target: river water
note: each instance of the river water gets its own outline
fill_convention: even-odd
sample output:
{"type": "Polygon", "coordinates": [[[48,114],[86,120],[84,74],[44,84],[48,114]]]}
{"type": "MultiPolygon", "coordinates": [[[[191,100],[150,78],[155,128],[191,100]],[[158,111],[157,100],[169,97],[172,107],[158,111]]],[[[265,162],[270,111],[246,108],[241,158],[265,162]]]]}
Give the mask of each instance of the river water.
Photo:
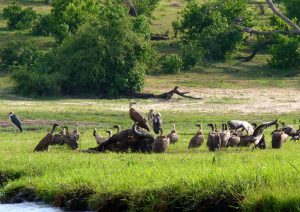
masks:
{"type": "Polygon", "coordinates": [[[50,206],[42,203],[24,202],[23,203],[13,204],[0,204],[0,212],[62,212],[63,210],[56,208],[50,206]]]}

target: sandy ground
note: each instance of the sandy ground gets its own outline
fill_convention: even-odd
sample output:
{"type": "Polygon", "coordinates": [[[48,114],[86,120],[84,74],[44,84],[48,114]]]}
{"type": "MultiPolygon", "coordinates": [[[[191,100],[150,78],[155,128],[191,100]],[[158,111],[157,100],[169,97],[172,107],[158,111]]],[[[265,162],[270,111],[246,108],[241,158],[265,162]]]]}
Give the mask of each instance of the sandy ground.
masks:
{"type": "Polygon", "coordinates": [[[261,114],[259,113],[285,113],[300,112],[300,103],[299,92],[300,90],[291,88],[281,89],[277,88],[255,89],[240,89],[236,90],[232,89],[201,89],[181,88],[180,91],[191,91],[190,95],[197,97],[203,97],[203,100],[188,100],[180,98],[176,98],[168,102],[162,101],[158,101],[154,103],[149,103],[146,107],[147,109],[152,108],[167,110],[172,110],[197,111],[205,113],[224,112],[222,113],[235,112],[246,114],[253,113],[261,114]]]}
{"type": "MultiPolygon", "coordinates": [[[[175,111],[198,112],[203,114],[224,113],[249,114],[272,114],[295,113],[300,113],[300,99],[298,94],[300,90],[292,88],[278,89],[280,88],[251,89],[240,89],[236,90],[232,89],[203,89],[187,88],[181,87],[179,91],[190,92],[190,96],[203,97],[203,100],[193,100],[180,97],[176,97],[168,101],[155,99],[143,100],[136,100],[137,104],[136,106],[137,110],[145,114],[151,109],[155,109],[155,111],[175,111]]],[[[72,100],[60,101],[55,103],[55,106],[64,111],[66,107],[79,107],[83,109],[91,108],[95,111],[104,111],[108,110],[117,111],[128,111],[128,104],[123,101],[95,100],[84,99],[78,100],[70,99],[72,100]]],[[[43,103],[30,100],[18,100],[16,101],[5,101],[7,106],[12,105],[19,107],[28,108],[36,106],[43,110],[43,103]]],[[[23,123],[27,125],[35,125],[35,126],[52,124],[56,122],[63,124],[55,120],[23,120],[23,123]]],[[[5,127],[12,126],[8,119],[2,119],[0,122],[0,126],[5,127]]],[[[93,124],[97,124],[98,123],[86,122],[80,122],[81,126],[93,124]]],[[[46,101],[47,106],[47,110],[53,107],[48,105],[54,104],[46,101]]],[[[161,90],[162,93],[168,90],[161,90]]],[[[68,124],[76,124],[71,122],[68,124]]],[[[147,92],[152,92],[148,90],[147,92]]]]}

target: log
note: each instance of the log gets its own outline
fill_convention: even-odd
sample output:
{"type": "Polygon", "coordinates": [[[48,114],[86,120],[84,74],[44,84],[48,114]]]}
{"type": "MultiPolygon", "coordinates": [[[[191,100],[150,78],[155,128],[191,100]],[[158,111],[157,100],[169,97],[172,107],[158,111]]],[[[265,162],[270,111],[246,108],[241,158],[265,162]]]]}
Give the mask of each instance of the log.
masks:
{"type": "Polygon", "coordinates": [[[164,99],[168,100],[172,99],[175,94],[185,98],[201,100],[204,98],[200,97],[195,97],[187,95],[190,92],[181,92],[178,90],[179,88],[180,87],[176,86],[171,90],[169,91],[158,95],[154,94],[146,93],[130,93],[126,95],[126,97],[135,98],[146,99],[151,98],[164,99]]]}

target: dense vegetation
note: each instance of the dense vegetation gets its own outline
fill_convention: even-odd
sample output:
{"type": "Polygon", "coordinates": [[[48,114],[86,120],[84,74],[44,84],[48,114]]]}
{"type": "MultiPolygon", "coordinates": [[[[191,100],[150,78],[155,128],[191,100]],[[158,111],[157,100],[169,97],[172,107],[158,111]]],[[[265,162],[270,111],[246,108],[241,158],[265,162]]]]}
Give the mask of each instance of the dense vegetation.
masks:
{"type": "MultiPolygon", "coordinates": [[[[104,4],[96,0],[79,1],[75,0],[54,0],[49,14],[38,14],[31,8],[22,8],[20,4],[15,2],[3,9],[3,15],[7,20],[8,29],[18,29],[27,30],[34,35],[53,36],[57,43],[57,47],[41,52],[32,44],[25,43],[9,44],[1,52],[1,60],[6,70],[10,70],[16,83],[16,90],[19,94],[35,96],[70,94],[91,94],[111,96],[142,90],[146,73],[155,73],[159,72],[172,73],[177,73],[203,66],[205,67],[221,60],[225,61],[238,55],[244,54],[244,50],[265,51],[271,55],[268,59],[268,64],[272,67],[280,69],[297,69],[299,65],[299,50],[300,46],[299,35],[272,35],[252,36],[242,30],[243,27],[249,28],[253,27],[258,30],[291,30],[290,26],[276,16],[268,14],[262,25],[260,18],[252,15],[258,13],[250,2],[245,0],[223,1],[211,1],[204,3],[197,1],[189,1],[172,25],[174,29],[176,51],[169,55],[155,51],[149,43],[150,31],[149,25],[153,20],[153,13],[159,2],[158,0],[133,1],[139,17],[134,18],[129,16],[128,9],[122,1],[108,1],[104,4]],[[110,29],[104,25],[111,25],[110,29]],[[13,56],[8,56],[10,51],[13,56]],[[30,48],[36,50],[31,52],[30,48]]],[[[297,1],[281,1],[280,9],[297,23],[297,14],[294,9],[298,7],[297,1]]]]}

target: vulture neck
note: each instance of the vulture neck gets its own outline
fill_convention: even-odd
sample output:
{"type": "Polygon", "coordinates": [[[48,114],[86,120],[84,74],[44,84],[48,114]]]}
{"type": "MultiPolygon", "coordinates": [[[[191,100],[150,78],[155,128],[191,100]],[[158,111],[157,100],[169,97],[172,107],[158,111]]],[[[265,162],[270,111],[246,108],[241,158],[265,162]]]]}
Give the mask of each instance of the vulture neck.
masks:
{"type": "Polygon", "coordinates": [[[56,123],[54,126],[53,124],[53,127],[50,133],[51,134],[53,134],[55,130],[56,126],[57,127],[56,123]]]}

